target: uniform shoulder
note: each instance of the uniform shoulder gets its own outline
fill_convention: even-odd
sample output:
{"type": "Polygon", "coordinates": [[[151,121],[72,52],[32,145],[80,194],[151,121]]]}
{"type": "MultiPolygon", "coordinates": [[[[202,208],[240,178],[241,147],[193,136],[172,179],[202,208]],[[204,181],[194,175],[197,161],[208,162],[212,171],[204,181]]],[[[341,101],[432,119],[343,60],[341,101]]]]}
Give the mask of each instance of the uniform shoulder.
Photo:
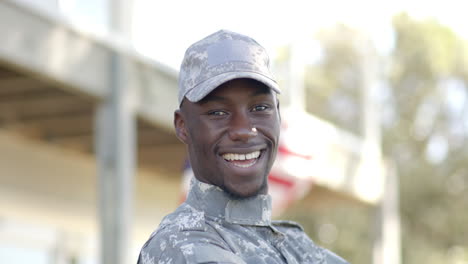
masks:
{"type": "Polygon", "coordinates": [[[147,250],[142,250],[139,257],[137,264],[181,264],[204,263],[214,263],[247,264],[238,256],[229,250],[210,243],[196,242],[192,242],[188,243],[183,243],[178,247],[163,251],[159,254],[155,255],[147,250]]]}
{"type": "Polygon", "coordinates": [[[148,249],[155,248],[159,250],[165,250],[167,242],[168,242],[170,237],[175,238],[182,236],[183,231],[205,231],[206,227],[205,218],[203,212],[196,210],[190,206],[186,204],[182,204],[173,212],[164,217],[159,226],[150,236],[146,243],[144,244],[143,249],[148,249]]]}
{"type": "Polygon", "coordinates": [[[203,212],[196,210],[188,205],[182,205],[175,211],[164,218],[159,227],[151,236],[142,248],[139,257],[138,264],[173,263],[240,263],[245,264],[234,253],[229,252],[229,248],[220,236],[206,221],[203,212]]]}
{"type": "Polygon", "coordinates": [[[147,242],[143,246],[140,253],[139,264],[154,263],[167,263],[161,260],[165,259],[173,261],[176,259],[183,258],[181,247],[187,242],[188,244],[192,240],[196,241],[199,234],[205,233],[207,226],[205,220],[204,213],[195,209],[189,205],[183,204],[172,213],[164,217],[159,226],[151,235],[147,242]]]}
{"type": "Polygon", "coordinates": [[[156,232],[160,230],[171,229],[171,231],[206,231],[206,227],[205,216],[203,212],[196,209],[185,203],[180,206],[172,213],[163,218],[159,227],[156,232]]]}

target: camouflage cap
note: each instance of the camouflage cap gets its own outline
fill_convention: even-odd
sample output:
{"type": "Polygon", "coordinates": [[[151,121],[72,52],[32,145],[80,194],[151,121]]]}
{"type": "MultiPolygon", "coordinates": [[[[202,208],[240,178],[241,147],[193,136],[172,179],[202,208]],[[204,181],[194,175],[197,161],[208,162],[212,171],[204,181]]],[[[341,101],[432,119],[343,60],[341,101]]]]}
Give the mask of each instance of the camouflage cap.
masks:
{"type": "Polygon", "coordinates": [[[180,69],[179,78],[179,93],[178,100],[180,105],[185,97],[192,102],[197,102],[203,98],[220,85],[228,81],[239,78],[250,78],[262,82],[277,93],[281,93],[279,87],[271,73],[269,67],[269,58],[266,50],[253,39],[247,36],[225,30],[221,30],[195,43],[188,48],[186,52],[180,69]]]}

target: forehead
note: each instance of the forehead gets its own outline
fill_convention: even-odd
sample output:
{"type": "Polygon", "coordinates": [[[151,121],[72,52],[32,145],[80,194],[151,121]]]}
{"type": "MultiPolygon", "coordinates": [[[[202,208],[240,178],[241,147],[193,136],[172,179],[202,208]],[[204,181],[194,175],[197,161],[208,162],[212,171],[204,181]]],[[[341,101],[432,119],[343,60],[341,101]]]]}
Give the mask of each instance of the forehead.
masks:
{"type": "Polygon", "coordinates": [[[234,79],[223,84],[218,87],[205,97],[199,103],[203,104],[205,102],[213,100],[219,98],[223,98],[227,96],[260,96],[262,95],[271,96],[274,98],[275,93],[266,85],[258,81],[251,79],[234,79]]]}

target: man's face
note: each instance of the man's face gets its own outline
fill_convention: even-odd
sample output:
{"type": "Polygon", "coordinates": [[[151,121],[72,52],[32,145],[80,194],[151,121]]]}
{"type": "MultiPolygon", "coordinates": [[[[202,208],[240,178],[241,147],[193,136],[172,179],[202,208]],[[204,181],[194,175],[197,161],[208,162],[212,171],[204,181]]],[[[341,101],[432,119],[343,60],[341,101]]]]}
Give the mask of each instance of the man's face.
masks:
{"type": "Polygon", "coordinates": [[[203,182],[218,186],[235,197],[246,198],[260,193],[267,194],[267,177],[276,156],[280,130],[280,117],[276,97],[270,89],[262,83],[249,79],[235,79],[220,86],[196,104],[185,99],[180,110],[175,112],[175,124],[178,137],[187,145],[192,168],[197,179],[203,182]]]}

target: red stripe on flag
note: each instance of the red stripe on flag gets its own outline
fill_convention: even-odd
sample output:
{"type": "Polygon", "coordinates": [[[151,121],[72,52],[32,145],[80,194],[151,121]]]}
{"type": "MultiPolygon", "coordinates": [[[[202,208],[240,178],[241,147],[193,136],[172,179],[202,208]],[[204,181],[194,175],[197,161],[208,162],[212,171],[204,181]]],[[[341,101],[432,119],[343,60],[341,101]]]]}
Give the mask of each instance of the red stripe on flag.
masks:
{"type": "Polygon", "coordinates": [[[294,156],[299,157],[310,160],[313,158],[311,155],[306,155],[294,152],[287,148],[288,147],[283,146],[279,146],[278,151],[282,154],[294,156]]]}
{"type": "Polygon", "coordinates": [[[285,186],[290,188],[294,186],[294,182],[291,180],[285,179],[281,177],[274,175],[270,173],[269,176],[269,181],[273,182],[277,184],[285,186]]]}

